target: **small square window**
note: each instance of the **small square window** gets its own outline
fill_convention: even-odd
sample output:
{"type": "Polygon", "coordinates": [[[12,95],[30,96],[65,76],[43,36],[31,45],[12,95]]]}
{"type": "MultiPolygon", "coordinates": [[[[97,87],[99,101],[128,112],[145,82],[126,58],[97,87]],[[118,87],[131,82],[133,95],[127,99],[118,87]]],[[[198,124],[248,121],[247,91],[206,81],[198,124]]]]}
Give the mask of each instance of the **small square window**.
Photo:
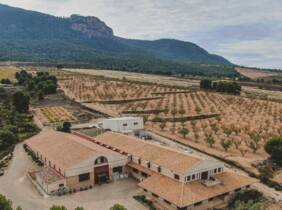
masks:
{"type": "Polygon", "coordinates": [[[179,175],[178,174],[174,174],[174,178],[178,180],[180,179],[179,175]]]}
{"type": "Polygon", "coordinates": [[[127,125],[127,123],[124,123],[123,126],[126,127],[127,125]]]}
{"type": "Polygon", "coordinates": [[[134,122],[135,127],[137,124],[138,126],[138,122],[134,122]]]}

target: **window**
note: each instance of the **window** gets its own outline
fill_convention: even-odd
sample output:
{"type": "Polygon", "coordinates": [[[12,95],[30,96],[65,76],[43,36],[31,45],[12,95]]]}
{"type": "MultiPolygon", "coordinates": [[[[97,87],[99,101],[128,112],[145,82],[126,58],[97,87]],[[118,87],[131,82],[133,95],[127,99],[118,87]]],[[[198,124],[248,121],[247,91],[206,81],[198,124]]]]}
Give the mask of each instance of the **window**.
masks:
{"type": "Polygon", "coordinates": [[[138,160],[138,164],[141,164],[141,159],[139,158],[138,160]]]}
{"type": "Polygon", "coordinates": [[[192,180],[196,179],[195,178],[195,174],[192,175],[192,180]]]}
{"type": "Polygon", "coordinates": [[[145,177],[146,179],[148,176],[146,173],[142,172],[141,171],[141,176],[145,177]]]}
{"type": "Polygon", "coordinates": [[[190,181],[191,180],[191,176],[187,176],[187,181],[190,181]]]}
{"type": "Polygon", "coordinates": [[[134,126],[138,125],[138,122],[134,122],[134,126]]]}
{"type": "Polygon", "coordinates": [[[218,172],[220,173],[221,172],[221,168],[218,168],[218,172]]]}
{"type": "Polygon", "coordinates": [[[217,173],[217,169],[214,169],[214,173],[217,173]]]}
{"type": "Polygon", "coordinates": [[[59,184],[60,189],[61,188],[64,187],[64,184],[59,184]]]}
{"type": "Polygon", "coordinates": [[[150,162],[148,162],[147,165],[148,168],[152,167],[151,166],[150,162]]]}
{"type": "Polygon", "coordinates": [[[85,181],[90,180],[90,173],[86,173],[84,174],[80,174],[79,177],[79,182],[81,182],[85,181]]]}
{"type": "Polygon", "coordinates": [[[136,173],[140,172],[136,169],[134,168],[133,168],[133,172],[136,173]]]}
{"type": "Polygon", "coordinates": [[[96,159],[94,164],[96,165],[99,164],[107,163],[108,161],[106,157],[100,156],[102,157],[100,157],[96,159]]]}
{"type": "Polygon", "coordinates": [[[113,170],[114,173],[119,172],[117,173],[122,173],[123,169],[123,167],[121,166],[117,167],[114,167],[113,170]]]}
{"type": "Polygon", "coordinates": [[[174,174],[174,178],[178,180],[180,179],[178,178],[180,178],[178,174],[174,174]]]}
{"type": "Polygon", "coordinates": [[[161,173],[161,168],[162,167],[158,166],[158,172],[161,173]]]}
{"type": "Polygon", "coordinates": [[[198,206],[202,204],[202,202],[198,202],[194,204],[194,206],[198,206]]]}
{"type": "Polygon", "coordinates": [[[123,126],[126,127],[127,125],[127,123],[124,123],[123,126]]]}

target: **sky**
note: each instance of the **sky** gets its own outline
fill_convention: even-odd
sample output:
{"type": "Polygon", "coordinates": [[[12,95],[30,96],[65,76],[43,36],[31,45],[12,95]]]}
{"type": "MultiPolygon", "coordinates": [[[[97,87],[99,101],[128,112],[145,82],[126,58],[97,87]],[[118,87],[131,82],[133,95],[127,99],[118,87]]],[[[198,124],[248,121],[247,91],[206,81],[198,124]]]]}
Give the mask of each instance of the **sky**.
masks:
{"type": "Polygon", "coordinates": [[[0,0],[1,3],[64,17],[76,14],[98,17],[114,30],[115,35],[127,38],[153,40],[163,38],[173,38],[193,42],[204,48],[210,52],[221,55],[236,64],[254,67],[269,68],[282,68],[282,0],[0,0]]]}

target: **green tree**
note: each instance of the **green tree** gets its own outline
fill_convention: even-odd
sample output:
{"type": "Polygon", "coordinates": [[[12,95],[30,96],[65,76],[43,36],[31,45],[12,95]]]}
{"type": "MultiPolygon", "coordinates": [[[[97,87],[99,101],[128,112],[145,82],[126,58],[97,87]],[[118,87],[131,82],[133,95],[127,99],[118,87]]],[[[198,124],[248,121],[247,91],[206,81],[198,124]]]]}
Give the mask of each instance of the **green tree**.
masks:
{"type": "Polygon", "coordinates": [[[75,210],[84,210],[84,208],[82,207],[79,207],[75,208],[75,210]]]}
{"type": "Polygon", "coordinates": [[[0,147],[3,146],[1,147],[6,147],[16,143],[18,140],[18,139],[17,135],[8,130],[4,129],[0,130],[0,147]]]}
{"type": "Polygon", "coordinates": [[[206,138],[205,137],[205,141],[208,143],[209,147],[211,147],[212,148],[215,143],[215,142],[214,138],[210,135],[206,138]]]}
{"type": "Polygon", "coordinates": [[[13,210],[12,207],[12,202],[5,197],[5,196],[0,194],[0,209],[3,210],[13,210]]]}
{"type": "Polygon", "coordinates": [[[256,203],[252,201],[248,201],[247,203],[238,201],[236,201],[233,208],[230,209],[233,210],[261,210],[265,209],[263,208],[261,203],[256,203]]]}
{"type": "Polygon", "coordinates": [[[39,90],[37,94],[38,100],[43,100],[44,98],[44,92],[41,90],[39,90]]]}
{"type": "Polygon", "coordinates": [[[203,89],[212,89],[212,81],[207,79],[204,79],[200,81],[200,88],[203,89]]]}
{"type": "Polygon", "coordinates": [[[189,132],[187,128],[183,128],[179,130],[179,134],[180,134],[184,137],[182,138],[186,138],[186,136],[189,132]]]}
{"type": "Polygon", "coordinates": [[[70,133],[71,131],[71,123],[69,122],[64,122],[62,126],[57,127],[57,130],[63,132],[70,133]]]}
{"type": "Polygon", "coordinates": [[[232,144],[232,141],[230,140],[221,140],[221,145],[226,153],[227,151],[228,153],[228,151],[232,144]]]}
{"type": "Polygon", "coordinates": [[[63,206],[58,206],[54,205],[49,209],[52,210],[67,210],[67,208],[63,206]]]}
{"type": "Polygon", "coordinates": [[[111,210],[127,210],[124,206],[119,204],[116,204],[109,209],[111,210]]]}
{"type": "Polygon", "coordinates": [[[280,165],[282,165],[282,136],[272,137],[266,144],[265,147],[265,151],[270,155],[272,159],[280,165]]]}
{"type": "Polygon", "coordinates": [[[13,97],[13,101],[12,101],[14,108],[15,106],[16,111],[21,112],[19,113],[24,113],[28,112],[29,108],[29,100],[30,100],[28,95],[25,94],[21,91],[17,91],[19,92],[14,93],[13,97]]]}
{"type": "Polygon", "coordinates": [[[19,206],[15,209],[18,210],[24,210],[19,206]]]}
{"type": "Polygon", "coordinates": [[[162,132],[166,126],[166,122],[161,122],[159,126],[161,128],[162,132]]]}

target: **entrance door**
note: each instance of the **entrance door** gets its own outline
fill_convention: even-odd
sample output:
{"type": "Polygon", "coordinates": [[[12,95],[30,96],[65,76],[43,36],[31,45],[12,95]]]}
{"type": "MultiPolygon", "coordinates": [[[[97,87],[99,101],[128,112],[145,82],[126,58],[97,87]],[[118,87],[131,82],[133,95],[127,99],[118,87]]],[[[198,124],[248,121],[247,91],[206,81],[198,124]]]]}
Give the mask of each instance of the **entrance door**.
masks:
{"type": "Polygon", "coordinates": [[[208,171],[204,172],[202,172],[201,177],[201,179],[207,180],[208,178],[208,171]]]}
{"type": "Polygon", "coordinates": [[[95,185],[96,184],[101,184],[106,183],[109,179],[109,165],[106,165],[102,166],[94,167],[95,185]]]}

